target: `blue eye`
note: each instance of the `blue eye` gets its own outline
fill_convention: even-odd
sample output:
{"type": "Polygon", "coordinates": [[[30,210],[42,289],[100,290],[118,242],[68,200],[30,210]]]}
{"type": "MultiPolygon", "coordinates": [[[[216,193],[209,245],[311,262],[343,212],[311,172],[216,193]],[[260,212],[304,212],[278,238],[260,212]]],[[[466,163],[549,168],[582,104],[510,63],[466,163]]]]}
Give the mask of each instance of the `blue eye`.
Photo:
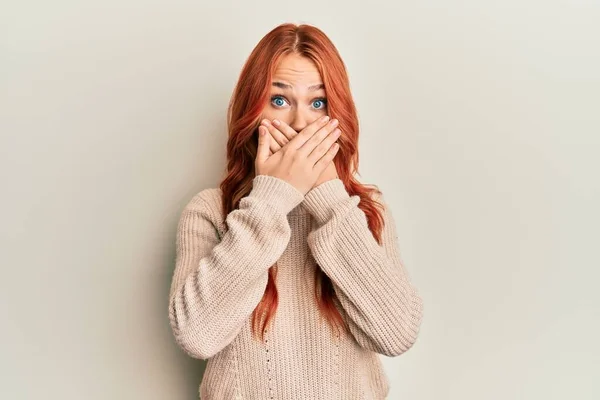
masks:
{"type": "MultiPolygon", "coordinates": [[[[287,101],[283,96],[279,95],[275,95],[271,97],[271,103],[277,108],[279,108],[284,107],[287,102],[287,101]]],[[[321,110],[325,108],[327,104],[327,100],[324,98],[316,98],[312,103],[313,107],[317,110],[321,110]]]]}
{"type": "Polygon", "coordinates": [[[313,103],[313,105],[317,104],[321,104],[324,106],[321,106],[323,107],[315,106],[316,109],[321,109],[325,107],[326,103],[326,99],[322,98],[320,99],[316,99],[313,103]]]}
{"type": "Polygon", "coordinates": [[[278,107],[282,107],[285,103],[285,102],[281,96],[273,96],[271,99],[272,103],[273,103],[278,107]]]}

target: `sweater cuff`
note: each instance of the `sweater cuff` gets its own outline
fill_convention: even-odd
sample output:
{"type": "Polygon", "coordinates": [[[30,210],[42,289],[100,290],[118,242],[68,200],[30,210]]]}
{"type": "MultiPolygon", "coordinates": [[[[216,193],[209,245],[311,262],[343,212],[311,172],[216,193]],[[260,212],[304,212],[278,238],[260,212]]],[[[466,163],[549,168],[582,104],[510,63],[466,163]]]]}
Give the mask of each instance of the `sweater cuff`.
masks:
{"type": "Polygon", "coordinates": [[[253,187],[248,196],[258,199],[268,204],[277,209],[286,215],[293,209],[302,202],[304,198],[304,194],[297,189],[291,184],[284,180],[270,175],[256,175],[253,180],[253,187]]]}
{"type": "Polygon", "coordinates": [[[319,224],[321,225],[328,221],[333,215],[335,205],[351,197],[346,190],[342,180],[338,178],[335,178],[322,183],[311,190],[305,195],[303,203],[319,224]]]}

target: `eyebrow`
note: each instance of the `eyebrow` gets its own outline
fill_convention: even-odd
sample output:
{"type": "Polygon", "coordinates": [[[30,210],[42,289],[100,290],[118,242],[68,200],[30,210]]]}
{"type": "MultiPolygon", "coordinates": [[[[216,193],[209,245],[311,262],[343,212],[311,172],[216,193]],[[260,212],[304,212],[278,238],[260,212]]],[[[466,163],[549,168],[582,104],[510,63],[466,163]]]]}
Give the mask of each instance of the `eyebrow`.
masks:
{"type": "MultiPolygon", "coordinates": [[[[272,83],[273,86],[278,87],[284,89],[291,89],[292,87],[291,85],[281,82],[280,82],[277,81],[272,83]]],[[[322,84],[319,84],[313,85],[308,88],[309,91],[315,91],[320,89],[324,89],[324,84],[320,83],[322,84]]]]}

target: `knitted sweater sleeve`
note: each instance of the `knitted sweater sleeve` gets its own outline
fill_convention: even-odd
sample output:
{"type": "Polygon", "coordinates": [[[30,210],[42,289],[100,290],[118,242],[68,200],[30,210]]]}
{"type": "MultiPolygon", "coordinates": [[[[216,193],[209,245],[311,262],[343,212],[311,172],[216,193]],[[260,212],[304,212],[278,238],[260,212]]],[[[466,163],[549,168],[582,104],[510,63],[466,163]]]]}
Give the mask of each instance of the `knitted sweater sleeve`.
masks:
{"type": "Polygon", "coordinates": [[[176,260],[169,298],[169,321],[177,343],[186,353],[195,358],[208,359],[225,347],[234,339],[263,296],[268,278],[268,270],[278,259],[284,251],[291,236],[291,230],[286,215],[303,200],[304,195],[293,186],[281,179],[265,175],[257,175],[253,180],[253,187],[250,193],[240,200],[239,207],[226,216],[228,230],[220,239],[214,221],[221,208],[202,191],[184,208],[178,223],[176,241],[176,260]]]}
{"type": "Polygon", "coordinates": [[[412,283],[400,257],[394,218],[382,195],[377,200],[385,206],[382,245],[378,244],[368,227],[366,215],[358,206],[360,196],[349,196],[342,181],[338,178],[324,182],[307,193],[303,202],[315,219],[317,225],[308,235],[308,245],[316,261],[331,280],[337,297],[337,302],[346,314],[342,313],[352,334],[361,346],[386,356],[396,356],[405,352],[415,343],[421,323],[423,306],[422,299],[412,283]]]}

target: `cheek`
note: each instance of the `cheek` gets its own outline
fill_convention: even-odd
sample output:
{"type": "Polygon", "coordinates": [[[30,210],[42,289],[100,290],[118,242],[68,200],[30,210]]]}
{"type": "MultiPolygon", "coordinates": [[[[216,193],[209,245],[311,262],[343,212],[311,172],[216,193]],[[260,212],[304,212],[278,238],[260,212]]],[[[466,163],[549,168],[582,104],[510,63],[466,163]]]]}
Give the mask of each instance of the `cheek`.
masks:
{"type": "Polygon", "coordinates": [[[283,110],[278,110],[270,105],[271,104],[267,104],[263,109],[261,113],[261,117],[264,118],[272,120],[272,119],[279,118],[283,117],[284,114],[283,110]]]}
{"type": "Polygon", "coordinates": [[[328,110],[325,106],[324,108],[313,113],[313,117],[312,117],[310,122],[313,122],[324,116],[329,115],[328,112],[328,110]]]}
{"type": "Polygon", "coordinates": [[[267,119],[271,120],[275,118],[275,113],[273,113],[273,111],[268,108],[270,107],[265,107],[262,112],[261,115],[261,120],[263,119],[267,119]]]}
{"type": "Polygon", "coordinates": [[[291,118],[287,110],[276,110],[271,107],[266,107],[263,111],[261,115],[261,120],[264,119],[269,119],[271,122],[273,119],[277,119],[289,125],[291,121],[291,118]]]}

